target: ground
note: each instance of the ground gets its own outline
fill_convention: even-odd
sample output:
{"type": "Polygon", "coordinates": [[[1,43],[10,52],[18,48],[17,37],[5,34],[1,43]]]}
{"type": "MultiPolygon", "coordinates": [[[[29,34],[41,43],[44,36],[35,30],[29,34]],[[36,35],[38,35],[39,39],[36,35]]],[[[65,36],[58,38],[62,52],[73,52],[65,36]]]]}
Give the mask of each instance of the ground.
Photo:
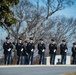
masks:
{"type": "Polygon", "coordinates": [[[2,65],[1,67],[0,65],[0,75],[61,75],[65,73],[72,72],[76,72],[76,65],[72,66],[74,65],[14,65],[6,66],[2,65]]]}

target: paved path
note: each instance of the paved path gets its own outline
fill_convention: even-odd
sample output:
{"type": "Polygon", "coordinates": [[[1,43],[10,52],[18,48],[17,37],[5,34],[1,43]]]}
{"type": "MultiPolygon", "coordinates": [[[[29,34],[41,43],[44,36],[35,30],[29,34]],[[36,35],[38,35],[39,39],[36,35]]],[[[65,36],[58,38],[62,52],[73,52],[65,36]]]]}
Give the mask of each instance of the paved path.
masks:
{"type": "Polygon", "coordinates": [[[52,65],[48,66],[44,65],[31,65],[33,66],[29,65],[25,66],[27,65],[13,65],[7,66],[9,65],[5,66],[0,66],[0,75],[60,75],[67,72],[76,72],[76,66],[75,65],[73,66],[74,65],[69,66],[68,64],[68,66],[64,65],[52,65]]]}

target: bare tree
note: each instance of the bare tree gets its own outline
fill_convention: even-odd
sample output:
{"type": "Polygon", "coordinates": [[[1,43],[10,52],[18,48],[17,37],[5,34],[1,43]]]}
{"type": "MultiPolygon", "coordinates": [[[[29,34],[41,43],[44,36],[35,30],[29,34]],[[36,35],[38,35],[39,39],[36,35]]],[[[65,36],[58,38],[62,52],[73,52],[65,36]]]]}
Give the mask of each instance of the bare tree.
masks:
{"type": "Polygon", "coordinates": [[[17,24],[16,25],[12,25],[12,26],[8,28],[6,26],[6,28],[11,35],[15,37],[16,40],[19,36],[20,36],[26,39],[31,36],[34,37],[35,42],[38,38],[37,36],[39,31],[43,29],[43,27],[48,20],[48,17],[52,17],[50,16],[52,15],[56,12],[65,8],[68,6],[71,6],[73,3],[74,2],[70,0],[34,0],[35,2],[35,4],[30,1],[32,0],[27,1],[29,0],[23,0],[25,1],[20,1],[20,3],[16,6],[14,8],[14,12],[15,16],[18,20],[17,24]],[[25,25],[22,30],[19,28],[22,28],[22,24],[25,20],[25,25]],[[43,5],[39,5],[41,1],[42,1],[43,5]],[[47,11],[46,10],[48,10],[48,14],[47,11]],[[17,28],[12,28],[15,27],[17,28]]]}
{"type": "Polygon", "coordinates": [[[46,9],[48,8],[48,14],[46,14],[47,11],[46,10],[44,16],[43,20],[41,21],[41,19],[39,20],[39,22],[37,23],[37,28],[36,29],[38,30],[35,33],[38,34],[38,31],[40,31],[41,27],[43,27],[48,19],[48,17],[51,17],[51,15],[53,15],[55,12],[63,9],[66,8],[68,5],[72,5],[73,3],[72,1],[69,0],[49,0],[47,1],[47,0],[44,0],[44,1],[42,0],[45,5],[44,7],[48,7],[46,9]],[[40,23],[41,22],[41,23],[40,23]]]}
{"type": "Polygon", "coordinates": [[[44,41],[47,43],[49,43],[49,39],[53,37],[56,39],[57,44],[60,44],[61,40],[65,38],[66,39],[70,37],[72,34],[75,37],[73,34],[75,33],[75,27],[74,27],[76,22],[75,22],[76,20],[70,19],[64,18],[66,17],[61,18],[57,17],[55,18],[51,18],[52,15],[58,11],[65,9],[68,5],[69,6],[73,5],[73,1],[71,0],[21,0],[19,4],[15,6],[12,10],[14,11],[14,15],[17,19],[17,21],[16,25],[13,25],[9,27],[4,26],[5,28],[8,32],[8,35],[10,32],[10,36],[12,36],[13,37],[15,41],[19,38],[17,37],[22,37],[24,41],[25,40],[27,39],[27,41],[29,37],[33,37],[36,45],[38,41],[41,38],[47,39],[44,41]],[[32,2],[30,1],[34,1],[34,3],[32,2]],[[42,5],[40,4],[42,1],[42,5]],[[69,32],[70,29],[70,34],[69,32]]]}

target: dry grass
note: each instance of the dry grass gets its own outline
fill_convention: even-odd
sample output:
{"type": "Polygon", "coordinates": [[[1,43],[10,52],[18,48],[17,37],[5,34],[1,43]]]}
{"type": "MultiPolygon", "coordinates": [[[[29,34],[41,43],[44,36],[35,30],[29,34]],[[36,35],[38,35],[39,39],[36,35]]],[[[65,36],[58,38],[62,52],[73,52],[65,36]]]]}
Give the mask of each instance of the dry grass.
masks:
{"type": "Polygon", "coordinates": [[[76,72],[72,72],[70,73],[66,73],[62,75],[76,75],[76,72]]]}

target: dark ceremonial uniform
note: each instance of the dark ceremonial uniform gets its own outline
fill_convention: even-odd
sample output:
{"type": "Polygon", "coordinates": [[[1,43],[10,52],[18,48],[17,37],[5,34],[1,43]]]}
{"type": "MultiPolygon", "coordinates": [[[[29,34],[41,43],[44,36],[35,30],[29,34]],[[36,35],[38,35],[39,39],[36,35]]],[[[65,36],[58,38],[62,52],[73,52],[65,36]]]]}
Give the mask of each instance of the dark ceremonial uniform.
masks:
{"type": "Polygon", "coordinates": [[[22,56],[23,50],[24,46],[23,48],[23,43],[19,43],[19,41],[16,45],[17,54],[18,58],[17,63],[18,65],[20,61],[20,64],[22,64],[22,56]]]}
{"type": "MultiPolygon", "coordinates": [[[[46,48],[44,43],[39,43],[37,47],[38,49],[38,53],[40,56],[39,64],[41,64],[42,61],[42,64],[45,64],[44,58],[45,50],[46,48]]],[[[40,41],[43,41],[43,39],[40,39],[40,41]]]]}
{"type": "Polygon", "coordinates": [[[24,64],[28,65],[29,63],[29,55],[27,45],[26,43],[28,42],[25,41],[23,53],[24,59],[24,64]]]}
{"type": "MultiPolygon", "coordinates": [[[[62,60],[61,59],[61,64],[66,64],[66,60],[67,50],[68,52],[67,44],[63,44],[63,43],[60,45],[61,54],[62,60]]],[[[64,40],[61,41],[64,42],[66,41],[64,40]]]]}
{"type": "Polygon", "coordinates": [[[54,64],[56,53],[57,49],[57,45],[55,44],[51,44],[53,43],[49,44],[49,53],[51,57],[50,62],[50,64],[54,64]]]}
{"type": "Polygon", "coordinates": [[[30,43],[30,41],[27,45],[28,52],[29,56],[29,63],[31,59],[31,66],[33,63],[33,59],[35,46],[34,47],[34,43],[30,43]]]}
{"type": "Polygon", "coordinates": [[[74,43],[74,46],[72,48],[72,54],[73,60],[73,64],[76,64],[76,46],[75,48],[76,43],[74,43]]]}
{"type": "MultiPolygon", "coordinates": [[[[7,42],[7,41],[3,43],[4,55],[4,63],[6,64],[10,64],[11,51],[13,48],[13,46],[11,42],[7,42]]],[[[6,37],[7,40],[10,38],[6,37]]]]}

